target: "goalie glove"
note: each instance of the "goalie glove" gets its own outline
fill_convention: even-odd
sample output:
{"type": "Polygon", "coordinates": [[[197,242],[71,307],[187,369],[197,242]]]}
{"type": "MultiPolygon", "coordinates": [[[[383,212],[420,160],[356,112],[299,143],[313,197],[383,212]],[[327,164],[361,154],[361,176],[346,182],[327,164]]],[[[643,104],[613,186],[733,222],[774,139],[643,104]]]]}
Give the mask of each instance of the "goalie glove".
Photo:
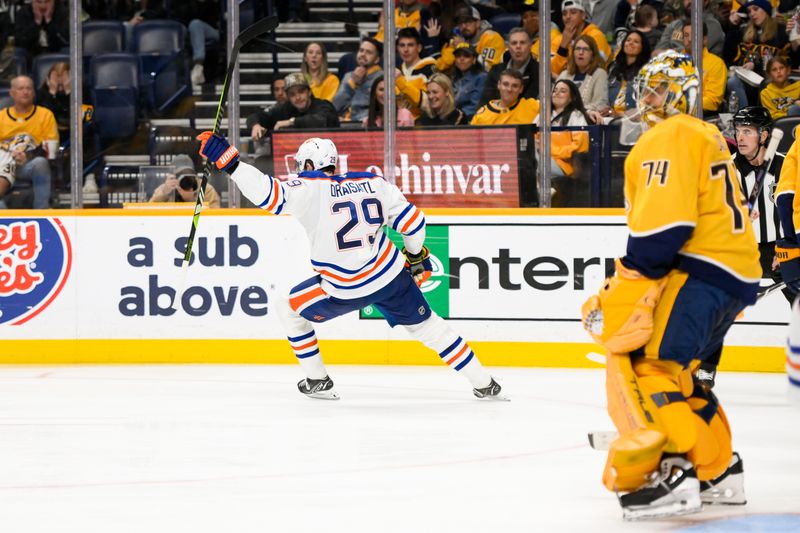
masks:
{"type": "Polygon", "coordinates": [[[197,138],[201,143],[200,150],[200,154],[216,165],[217,168],[228,173],[233,173],[238,165],[239,161],[239,151],[228,143],[226,139],[218,134],[214,134],[210,131],[203,131],[197,138]]]}
{"type": "Polygon", "coordinates": [[[775,256],[779,262],[781,276],[788,287],[796,291],[800,290],[800,246],[796,243],[781,239],[776,242],[775,249],[775,256]]]}
{"type": "Polygon", "coordinates": [[[418,286],[430,278],[432,269],[429,249],[424,245],[418,254],[412,254],[404,247],[402,252],[406,258],[405,267],[409,272],[418,286]]]}

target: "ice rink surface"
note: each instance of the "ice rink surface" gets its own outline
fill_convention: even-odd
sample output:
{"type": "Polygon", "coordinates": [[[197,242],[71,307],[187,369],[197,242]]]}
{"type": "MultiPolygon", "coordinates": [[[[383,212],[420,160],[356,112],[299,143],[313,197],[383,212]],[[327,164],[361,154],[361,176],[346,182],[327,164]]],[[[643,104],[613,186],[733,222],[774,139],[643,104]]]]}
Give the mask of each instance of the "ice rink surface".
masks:
{"type": "Polygon", "coordinates": [[[477,401],[466,380],[444,367],[385,367],[331,366],[330,373],[342,398],[339,402],[311,400],[295,391],[302,372],[295,366],[108,366],[0,367],[0,532],[224,532],[228,533],[355,532],[486,532],[501,533],[571,531],[587,532],[634,531],[800,531],[800,408],[788,399],[786,377],[780,374],[721,373],[716,390],[732,423],[735,447],[744,458],[747,506],[707,508],[699,514],[661,522],[623,523],[616,498],[599,483],[606,454],[589,449],[585,433],[613,427],[605,413],[603,371],[500,368],[491,369],[513,401],[506,403],[477,401]]]}

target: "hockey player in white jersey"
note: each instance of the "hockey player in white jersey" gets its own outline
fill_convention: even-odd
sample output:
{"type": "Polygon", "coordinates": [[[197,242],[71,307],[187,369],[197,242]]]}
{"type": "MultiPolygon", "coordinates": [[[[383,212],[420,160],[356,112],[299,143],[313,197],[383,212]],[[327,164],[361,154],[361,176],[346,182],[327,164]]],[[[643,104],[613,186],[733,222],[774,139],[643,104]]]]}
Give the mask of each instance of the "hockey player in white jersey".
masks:
{"type": "Polygon", "coordinates": [[[273,213],[294,215],[305,229],[311,242],[311,263],[317,274],[296,286],[278,303],[278,311],[287,330],[288,339],[298,360],[307,377],[298,383],[299,391],[313,398],[338,399],[320,353],[313,323],[326,321],[372,304],[380,310],[391,326],[402,325],[415,338],[438,353],[443,361],[470,381],[477,398],[503,399],[500,386],[485,370],[466,342],[451,330],[441,317],[431,310],[417,284],[430,275],[431,265],[425,241],[425,215],[406,199],[398,188],[377,175],[365,172],[350,172],[340,176],[335,174],[339,156],[334,143],[328,139],[312,138],[305,141],[296,152],[297,178],[285,182],[278,180],[239,160],[238,150],[222,137],[206,130],[198,138],[201,142],[200,153],[222,170],[228,173],[244,195],[257,206],[273,213]],[[404,246],[402,252],[396,248],[384,230],[387,225],[402,235],[404,246]]]}

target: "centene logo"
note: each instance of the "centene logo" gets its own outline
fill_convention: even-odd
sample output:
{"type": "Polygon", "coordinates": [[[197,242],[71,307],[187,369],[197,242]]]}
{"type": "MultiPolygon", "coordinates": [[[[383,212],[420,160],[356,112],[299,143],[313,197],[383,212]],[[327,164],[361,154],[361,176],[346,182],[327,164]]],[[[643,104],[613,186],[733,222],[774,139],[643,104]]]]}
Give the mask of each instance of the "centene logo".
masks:
{"type": "Polygon", "coordinates": [[[20,325],[31,319],[47,307],[61,291],[69,274],[71,266],[71,247],[68,235],[59,219],[0,219],[0,324],[20,325]]]}

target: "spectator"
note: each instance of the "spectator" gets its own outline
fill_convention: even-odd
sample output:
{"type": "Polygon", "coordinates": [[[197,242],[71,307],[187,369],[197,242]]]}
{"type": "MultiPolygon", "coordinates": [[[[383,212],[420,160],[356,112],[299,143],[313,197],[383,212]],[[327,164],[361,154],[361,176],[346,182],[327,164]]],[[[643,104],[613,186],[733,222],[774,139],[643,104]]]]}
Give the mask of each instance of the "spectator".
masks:
{"type": "MultiPolygon", "coordinates": [[[[587,126],[590,122],[583,104],[578,88],[571,80],[559,79],[553,84],[551,100],[551,126],[558,127],[574,127],[587,126]]],[[[589,140],[587,131],[552,131],[551,136],[551,154],[550,163],[551,177],[574,177],[575,172],[574,163],[575,153],[588,152],[589,146],[589,140]]],[[[586,195],[588,191],[575,191],[575,180],[570,180],[553,183],[560,201],[554,200],[554,204],[566,205],[572,203],[577,197],[586,195]]],[[[536,133],[536,149],[537,162],[539,158],[540,134],[536,133]]],[[[538,114],[533,121],[536,126],[540,123],[538,114]]]]}
{"type": "Polygon", "coordinates": [[[501,62],[505,49],[505,44],[501,35],[491,29],[491,25],[487,21],[482,21],[478,10],[473,7],[461,4],[456,10],[454,19],[458,27],[454,30],[455,36],[441,49],[441,56],[436,63],[436,68],[440,71],[448,71],[452,68],[455,59],[453,53],[457,45],[462,42],[466,42],[474,46],[478,53],[483,58],[484,68],[488,71],[495,65],[501,62]]]}
{"type": "Polygon", "coordinates": [[[530,52],[530,36],[523,28],[513,28],[509,33],[508,42],[510,59],[508,63],[496,65],[491,69],[486,80],[481,100],[481,106],[499,97],[497,86],[501,73],[508,69],[517,71],[521,74],[523,81],[523,98],[537,98],[539,85],[539,63],[532,56],[530,52]]]}
{"type": "Polygon", "coordinates": [[[22,6],[17,13],[14,25],[15,52],[18,62],[24,61],[26,66],[33,57],[43,53],[54,53],[68,51],[69,43],[69,17],[65,8],[54,0],[33,0],[31,4],[22,6]]]}
{"type": "Polygon", "coordinates": [[[206,80],[204,66],[206,55],[206,44],[216,45],[220,40],[219,22],[220,18],[220,7],[219,0],[183,0],[178,2],[172,1],[168,13],[168,18],[179,21],[188,28],[192,52],[192,67],[190,78],[193,86],[202,86],[206,80]]]}
{"type": "MultiPolygon", "coordinates": [[[[703,41],[702,64],[703,68],[702,77],[702,103],[704,114],[714,114],[718,112],[724,99],[728,70],[723,60],[719,57],[709,52],[706,46],[708,26],[703,22],[703,41]]],[[[692,29],[690,21],[685,21],[683,29],[683,39],[685,54],[692,55],[692,29]]]]}
{"type": "MultiPolygon", "coordinates": [[[[432,55],[440,50],[442,44],[439,39],[443,36],[443,29],[441,23],[437,18],[432,16],[430,11],[421,5],[418,0],[399,0],[395,9],[395,32],[405,28],[415,28],[420,34],[423,49],[421,55],[425,57],[432,55]]],[[[374,39],[384,44],[384,14],[382,10],[379,19],[379,27],[374,39]]]]}
{"type": "Polygon", "coordinates": [[[554,76],[558,76],[566,67],[572,53],[572,49],[578,37],[585,35],[593,38],[599,51],[600,65],[604,66],[611,58],[611,49],[605,36],[597,26],[588,22],[586,10],[582,0],[564,0],[562,4],[562,14],[564,22],[564,27],[557,51],[551,62],[551,71],[554,76]]]}
{"type": "Polygon", "coordinates": [[[767,72],[770,82],[761,92],[760,97],[761,105],[769,111],[772,118],[776,120],[785,116],[795,116],[800,115],[800,81],[789,83],[790,66],[787,60],[779,55],[770,59],[767,68],[767,72]]]}
{"type": "Polygon", "coordinates": [[[608,74],[608,97],[611,104],[611,110],[605,115],[622,116],[628,110],[637,108],[633,93],[633,81],[641,69],[649,60],[651,55],[648,41],[643,33],[637,30],[631,30],[624,36],[622,48],[610,66],[608,74]]]}
{"type": "Polygon", "coordinates": [[[326,100],[321,100],[314,97],[307,81],[301,73],[293,73],[286,76],[285,85],[288,101],[282,104],[276,104],[265,111],[261,111],[249,116],[247,120],[247,126],[251,131],[252,140],[259,140],[268,132],[289,128],[307,129],[339,127],[339,120],[335,109],[331,103],[326,100]]]}
{"type": "MultiPolygon", "coordinates": [[[[682,31],[684,19],[691,19],[691,4],[692,0],[683,0],[683,14],[678,16],[671,22],[666,27],[656,47],[659,49],[664,49],[669,48],[680,51],[682,48],[682,31]],[[668,46],[668,41],[672,41],[672,46],[668,46]]],[[[727,36],[723,31],[720,23],[708,7],[709,0],[704,0],[703,21],[708,25],[708,47],[711,52],[717,55],[722,55],[727,36]]]]}
{"type": "Polygon", "coordinates": [[[328,57],[326,49],[321,42],[311,41],[306,45],[301,66],[301,71],[309,83],[313,94],[316,98],[324,100],[332,101],[339,87],[339,80],[337,76],[328,71],[328,57]]]}
{"type": "Polygon", "coordinates": [[[472,118],[480,104],[481,96],[487,78],[487,74],[479,63],[477,51],[470,45],[466,43],[460,43],[455,50],[455,70],[452,87],[455,95],[455,107],[461,108],[468,122],[472,118]]]}
{"type": "Polygon", "coordinates": [[[50,207],[51,185],[51,169],[41,145],[47,141],[53,141],[57,146],[58,140],[58,131],[55,118],[49,109],[34,105],[34,88],[32,78],[23,75],[15,77],[11,83],[10,95],[13,101],[13,105],[0,111],[0,138],[8,141],[8,150],[12,155],[15,168],[14,174],[16,181],[14,188],[18,194],[13,202],[6,197],[7,207],[44,209],[50,207]]]}
{"type": "MultiPolygon", "coordinates": [[[[196,203],[201,179],[198,175],[192,158],[184,153],[174,156],[172,163],[175,173],[168,173],[164,183],[155,189],[149,201],[150,203],[171,202],[182,203],[180,202],[196,203]]],[[[207,182],[203,200],[212,208],[221,208],[220,196],[211,183],[207,182]]]]}
{"type": "Polygon", "coordinates": [[[522,76],[517,70],[506,69],[500,76],[498,87],[500,98],[492,101],[481,107],[471,120],[470,124],[477,125],[524,124],[531,124],[539,111],[539,102],[535,99],[522,97],[524,87],[522,76]]]}
{"type": "MultiPolygon", "coordinates": [[[[788,58],[790,47],[787,33],[783,26],[779,25],[771,15],[772,7],[769,0],[751,0],[743,5],[739,11],[731,11],[730,22],[732,26],[725,38],[722,57],[728,66],[736,66],[756,73],[761,76],[765,75],[765,68],[769,58],[781,55],[788,58]],[[750,21],[745,24],[741,16],[744,9],[750,21]]],[[[747,107],[752,102],[758,101],[758,88],[746,86],[732,68],[728,75],[727,90],[737,95],[740,107],[747,107]]]]}
{"type": "Polygon", "coordinates": [[[607,72],[602,68],[603,60],[599,53],[596,43],[592,37],[587,35],[582,35],[575,42],[566,70],[559,75],[558,79],[565,79],[573,81],[579,88],[582,101],[592,122],[598,124],[602,123],[602,116],[609,114],[609,86],[607,72]]]}
{"type": "Polygon", "coordinates": [[[276,104],[282,104],[288,100],[286,95],[285,86],[285,78],[280,72],[276,72],[272,75],[274,76],[271,83],[271,93],[274,99],[276,104]]]}
{"type": "Polygon", "coordinates": [[[356,57],[357,68],[345,75],[333,100],[336,111],[347,120],[360,122],[367,116],[370,97],[370,89],[375,80],[382,72],[379,64],[382,52],[382,44],[371,38],[363,38],[359,47],[356,57]]]}
{"type": "MultiPolygon", "coordinates": [[[[531,53],[534,59],[539,62],[539,0],[526,0],[521,7],[521,20],[522,26],[528,34],[532,40],[531,53]]],[[[551,61],[556,53],[561,39],[561,33],[557,26],[551,22],[550,37],[551,61]]],[[[512,35],[509,33],[509,41],[512,35]]],[[[602,0],[605,1],[613,1],[611,0],[602,0]]]]}
{"type": "MultiPolygon", "coordinates": [[[[453,86],[448,76],[443,73],[436,73],[428,80],[427,89],[428,98],[423,106],[423,112],[418,122],[422,126],[435,126],[458,125],[467,123],[468,119],[465,112],[458,108],[454,95],[453,86]]],[[[456,60],[458,64],[458,55],[456,60]]]]}
{"type": "MultiPolygon", "coordinates": [[[[635,21],[635,16],[642,7],[649,5],[654,8],[663,5],[660,0],[618,0],[616,7],[614,18],[614,26],[613,31],[618,34],[634,27],[635,21]]],[[[592,20],[596,22],[593,17],[592,20]]]]}
{"type": "Polygon", "coordinates": [[[396,69],[396,86],[402,96],[400,104],[410,110],[416,119],[421,114],[421,107],[426,96],[425,89],[428,79],[434,72],[435,61],[431,58],[420,58],[422,47],[419,32],[413,28],[405,28],[397,32],[397,51],[402,63],[400,69],[396,69]]]}
{"type": "MultiPolygon", "coordinates": [[[[383,128],[382,121],[384,112],[385,98],[385,83],[382,73],[374,81],[371,89],[368,116],[363,119],[364,126],[370,128],[383,128]]],[[[407,109],[400,106],[396,106],[396,123],[398,127],[413,127],[415,123],[412,113],[407,109]]]]}
{"type": "Polygon", "coordinates": [[[653,50],[658,44],[662,36],[663,30],[660,26],[657,9],[650,5],[645,5],[637,9],[634,18],[634,28],[644,35],[648,44],[648,49],[653,50]]]}
{"type": "MultiPolygon", "coordinates": [[[[37,92],[36,103],[52,111],[56,121],[61,142],[68,140],[71,123],[70,104],[71,83],[69,62],[57,62],[50,68],[47,78],[37,92]]],[[[85,128],[92,119],[93,111],[93,106],[86,104],[82,104],[82,115],[85,128]]],[[[87,132],[86,128],[84,132],[84,138],[87,132]]]]}
{"type": "Polygon", "coordinates": [[[604,35],[613,35],[615,30],[614,23],[618,0],[592,0],[589,5],[591,6],[590,20],[599,28],[604,35]]]}

